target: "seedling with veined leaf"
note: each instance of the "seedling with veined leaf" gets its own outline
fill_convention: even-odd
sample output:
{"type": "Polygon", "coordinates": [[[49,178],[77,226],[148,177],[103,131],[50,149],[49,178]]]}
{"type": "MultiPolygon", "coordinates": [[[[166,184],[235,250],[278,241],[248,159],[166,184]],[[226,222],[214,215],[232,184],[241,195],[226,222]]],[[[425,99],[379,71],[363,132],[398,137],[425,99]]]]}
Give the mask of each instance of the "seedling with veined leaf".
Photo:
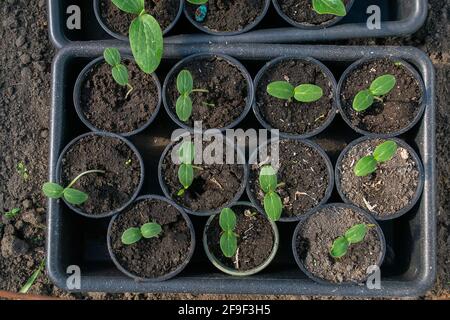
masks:
{"type": "Polygon", "coordinates": [[[371,84],[369,88],[358,92],[353,101],[353,109],[358,112],[364,111],[373,105],[375,100],[383,102],[382,96],[386,95],[394,88],[396,84],[396,80],[395,76],[388,74],[379,77],[374,80],[371,84]]]}
{"type": "Polygon", "coordinates": [[[319,14],[330,14],[338,16],[346,16],[347,13],[345,3],[341,0],[312,0],[313,9],[319,14]]]}
{"type": "Polygon", "coordinates": [[[271,165],[266,165],[261,168],[260,172],[259,179],[260,186],[264,193],[264,209],[269,219],[273,221],[276,221],[280,219],[282,211],[282,201],[276,190],[284,184],[282,183],[278,183],[277,175],[276,172],[271,165]]]}
{"type": "Polygon", "coordinates": [[[344,256],[348,251],[350,245],[359,243],[363,241],[366,235],[369,228],[371,227],[375,227],[375,225],[365,224],[356,224],[346,231],[344,235],[338,238],[334,241],[330,250],[331,256],[336,259],[344,256]]]}
{"type": "Polygon", "coordinates": [[[29,173],[28,170],[25,165],[24,162],[20,161],[17,165],[16,167],[17,171],[22,178],[22,179],[26,181],[29,177],[29,173]]]}
{"type": "Polygon", "coordinates": [[[159,236],[161,234],[162,230],[161,226],[154,222],[150,222],[142,225],[140,228],[134,227],[125,230],[121,237],[122,243],[126,245],[130,245],[135,243],[139,241],[143,238],[148,239],[159,236]]]}
{"type": "Polygon", "coordinates": [[[394,157],[398,147],[396,141],[386,141],[376,147],[372,155],[366,156],[362,158],[358,161],[354,167],[354,172],[356,176],[361,177],[366,176],[376,171],[377,167],[379,164],[390,160],[394,157]]]}
{"type": "Polygon", "coordinates": [[[222,233],[220,239],[220,247],[225,257],[229,258],[233,257],[236,253],[237,249],[237,236],[234,231],[236,227],[236,215],[232,209],[228,208],[224,208],[221,212],[219,218],[219,224],[222,230],[222,233]]]}
{"type": "Polygon", "coordinates": [[[42,260],[37,270],[34,272],[33,273],[27,281],[22,287],[19,292],[23,294],[26,294],[33,285],[40,275],[44,269],[45,265],[45,260],[42,260]]]}
{"type": "Polygon", "coordinates": [[[267,86],[267,90],[268,94],[276,98],[291,101],[293,97],[297,102],[309,103],[314,102],[318,100],[323,96],[323,92],[322,88],[316,85],[310,84],[301,84],[296,87],[286,81],[276,81],[271,83],[267,86]]]}
{"type": "Polygon", "coordinates": [[[11,219],[18,215],[21,211],[21,209],[19,208],[13,208],[13,209],[7,212],[4,212],[3,214],[7,219],[11,219]]]}
{"type": "Polygon", "coordinates": [[[73,205],[80,205],[88,200],[88,195],[83,192],[73,188],[72,187],[80,178],[88,174],[96,173],[103,174],[106,172],[102,170],[89,170],[82,173],[72,180],[68,186],[64,188],[60,185],[56,183],[48,182],[44,184],[42,189],[44,194],[48,197],[52,199],[58,199],[63,198],[69,203],[73,205]]]}
{"type": "Polygon", "coordinates": [[[108,48],[104,50],[104,58],[107,63],[112,67],[112,71],[111,69],[113,79],[121,86],[126,86],[130,89],[126,92],[125,98],[128,98],[129,94],[133,91],[133,87],[130,85],[129,80],[128,70],[127,70],[126,66],[121,63],[121,56],[119,50],[115,48],[108,48]]]}
{"type": "Polygon", "coordinates": [[[192,164],[194,160],[195,156],[195,148],[193,143],[189,141],[184,141],[178,151],[179,159],[181,163],[178,171],[178,175],[179,181],[183,187],[183,188],[178,191],[177,195],[180,196],[184,195],[185,191],[192,185],[194,178],[194,169],[202,170],[203,169],[192,164]]]}
{"type": "MultiPolygon", "coordinates": [[[[197,92],[206,93],[210,92],[205,89],[193,89],[193,78],[191,73],[187,70],[182,70],[177,77],[177,90],[180,95],[176,102],[176,113],[178,117],[181,121],[187,121],[190,117],[192,113],[192,100],[190,97],[191,94],[197,92]]],[[[213,107],[216,105],[205,102],[202,102],[202,104],[208,106],[213,107]]]]}

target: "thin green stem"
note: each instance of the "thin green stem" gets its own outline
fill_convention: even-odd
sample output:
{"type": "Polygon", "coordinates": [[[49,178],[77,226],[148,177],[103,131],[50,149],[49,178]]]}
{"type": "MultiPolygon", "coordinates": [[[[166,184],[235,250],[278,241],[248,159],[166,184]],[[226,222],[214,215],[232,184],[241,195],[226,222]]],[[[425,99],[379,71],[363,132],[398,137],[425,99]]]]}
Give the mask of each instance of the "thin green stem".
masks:
{"type": "Polygon", "coordinates": [[[383,103],[385,101],[381,98],[376,96],[374,96],[374,99],[378,101],[383,103]]]}
{"type": "Polygon", "coordinates": [[[67,189],[72,187],[79,179],[85,175],[93,173],[99,173],[103,174],[106,172],[102,170],[89,170],[85,172],[84,172],[79,175],[74,179],[71,182],[66,188],[67,189]]]}
{"type": "Polygon", "coordinates": [[[190,92],[206,93],[209,93],[209,91],[205,89],[194,89],[190,92]]]}
{"type": "Polygon", "coordinates": [[[125,98],[127,99],[129,95],[133,90],[134,88],[128,83],[126,84],[129,89],[127,93],[126,94],[125,98]]]}
{"type": "Polygon", "coordinates": [[[202,102],[203,105],[210,107],[215,107],[215,104],[208,103],[206,102],[202,102]]]}

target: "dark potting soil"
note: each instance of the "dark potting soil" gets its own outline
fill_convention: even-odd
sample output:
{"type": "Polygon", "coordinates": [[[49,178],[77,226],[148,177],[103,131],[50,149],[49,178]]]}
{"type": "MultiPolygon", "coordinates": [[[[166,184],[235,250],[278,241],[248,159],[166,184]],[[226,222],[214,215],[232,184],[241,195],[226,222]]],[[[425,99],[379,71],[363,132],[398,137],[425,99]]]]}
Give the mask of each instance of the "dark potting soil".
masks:
{"type": "Polygon", "coordinates": [[[111,228],[111,249],[120,265],[132,274],[142,278],[156,278],[170,273],[178,269],[189,257],[189,252],[191,245],[191,235],[189,227],[185,219],[175,207],[164,201],[153,199],[147,199],[134,204],[130,209],[125,212],[118,215],[111,228]],[[124,245],[121,241],[121,237],[124,231],[132,227],[139,227],[148,222],[154,222],[160,224],[162,228],[161,234],[157,237],[146,239],[144,238],[137,242],[131,245],[124,245]]]}
{"type": "MultiPolygon", "coordinates": [[[[263,13],[265,5],[265,0],[209,0],[206,5],[208,9],[205,20],[201,24],[209,30],[217,32],[233,32],[242,30],[252,23],[263,13]]],[[[199,5],[193,5],[186,2],[188,14],[195,20],[195,12],[199,5]]]]}
{"type": "MultiPolygon", "coordinates": [[[[321,25],[330,21],[337,18],[337,16],[328,14],[324,14],[322,15],[317,13],[313,10],[312,1],[310,0],[277,0],[278,3],[281,9],[289,18],[298,23],[306,25],[321,25]]],[[[345,5],[349,4],[350,0],[344,0],[345,5]]]]}
{"type": "Polygon", "coordinates": [[[375,133],[390,133],[398,131],[406,127],[413,121],[420,110],[423,93],[418,81],[413,74],[404,66],[389,59],[378,59],[364,63],[350,73],[344,81],[340,94],[341,103],[344,113],[353,125],[363,130],[375,133]],[[363,112],[357,112],[352,108],[353,100],[357,93],[370,87],[370,83],[378,77],[386,74],[390,74],[396,77],[397,83],[393,90],[383,98],[383,103],[377,101],[369,108],[363,112]]]}
{"type": "Polygon", "coordinates": [[[378,265],[382,252],[382,243],[375,227],[369,228],[364,240],[359,243],[350,245],[346,255],[338,259],[333,258],[330,254],[330,250],[334,241],[345,233],[350,228],[356,224],[372,224],[364,215],[351,208],[335,207],[327,207],[308,217],[302,224],[296,239],[296,250],[301,262],[308,271],[317,277],[334,283],[351,282],[363,282],[367,277],[366,271],[369,266],[378,265]]]}
{"type": "MultiPolygon", "coordinates": [[[[169,192],[174,200],[178,203],[194,212],[216,210],[229,204],[235,197],[241,189],[244,182],[244,165],[240,164],[226,164],[225,159],[227,152],[223,151],[223,164],[207,164],[203,163],[194,165],[202,169],[194,169],[194,180],[191,186],[186,191],[183,196],[176,195],[182,187],[178,178],[178,173],[179,165],[172,162],[171,158],[171,154],[173,150],[173,146],[166,155],[162,164],[162,172],[163,180],[169,192]]],[[[215,144],[213,138],[212,142],[203,142],[203,152],[209,154],[209,150],[205,148],[210,145],[209,149],[215,144]]],[[[213,157],[216,152],[212,152],[213,157]]]]}
{"type": "Polygon", "coordinates": [[[266,262],[272,252],[275,240],[272,227],[269,220],[252,207],[244,206],[236,206],[231,209],[236,213],[237,221],[236,227],[234,232],[238,235],[238,248],[235,255],[230,258],[225,257],[222,252],[220,246],[220,239],[222,232],[219,222],[219,214],[214,217],[207,231],[207,243],[210,250],[214,257],[220,261],[224,266],[241,271],[245,271],[253,269],[261,265],[266,262]]]}
{"type": "Polygon", "coordinates": [[[80,210],[91,215],[96,215],[110,212],[121,207],[130,200],[137,188],[141,179],[140,164],[138,158],[131,148],[124,142],[116,138],[93,135],[89,135],[81,139],[70,148],[66,153],[62,161],[61,184],[66,187],[76,176],[88,170],[102,170],[107,172],[103,174],[94,173],[83,176],[73,187],[88,194],[89,198],[85,203],[79,206],[80,210]]]}
{"type": "MultiPolygon", "coordinates": [[[[104,22],[110,30],[121,35],[128,36],[128,32],[132,21],[137,15],[127,13],[117,8],[111,0],[100,0],[100,14],[104,22]]],[[[146,0],[145,3],[146,12],[153,16],[159,23],[163,31],[174,21],[179,11],[180,1],[178,0],[146,0]]]]}
{"type": "Polygon", "coordinates": [[[194,84],[194,89],[201,89],[208,90],[208,93],[194,92],[190,94],[193,104],[193,109],[192,114],[189,120],[185,122],[188,126],[194,127],[194,121],[202,121],[203,129],[218,128],[222,128],[230,124],[240,116],[249,102],[247,98],[249,88],[242,72],[234,65],[220,57],[209,57],[196,59],[187,63],[178,70],[168,82],[167,93],[168,102],[170,107],[176,116],[175,106],[179,95],[176,86],[176,79],[180,70],[189,70],[193,76],[194,84]],[[215,106],[205,105],[205,103],[214,105],[215,106]]]}
{"type": "MultiPolygon", "coordinates": [[[[277,174],[279,183],[285,183],[276,190],[283,202],[283,208],[282,217],[291,217],[300,216],[304,214],[321,203],[325,196],[329,181],[329,174],[325,160],[318,151],[300,141],[292,140],[280,140],[279,149],[280,167],[277,174]]],[[[258,164],[252,164],[250,167],[249,180],[250,190],[259,202],[260,206],[263,207],[264,193],[260,187],[259,180],[259,173],[262,165],[270,163],[270,158],[258,160],[258,164]]],[[[270,157],[270,145],[267,151],[270,157]]]]}
{"type": "Polygon", "coordinates": [[[334,89],[331,81],[318,65],[301,59],[281,61],[267,70],[260,80],[256,89],[256,104],[266,122],[272,127],[286,133],[295,134],[305,134],[313,131],[323,125],[332,114],[335,102],[334,89]],[[314,84],[321,87],[324,93],[323,97],[316,102],[308,103],[301,103],[292,99],[291,102],[273,97],[267,93],[267,85],[275,81],[287,81],[295,86],[302,84],[314,84]]]}
{"type": "Polygon", "coordinates": [[[115,82],[111,74],[111,67],[103,61],[92,68],[87,74],[84,83],[82,84],[80,101],[82,111],[90,123],[99,130],[117,133],[128,133],[136,130],[145,125],[153,115],[159,103],[159,93],[157,85],[152,76],[141,71],[135,63],[128,60],[121,62],[127,67],[129,75],[129,82],[133,89],[127,98],[126,95],[129,90],[128,86],[121,86],[115,82]]]}
{"type": "Polygon", "coordinates": [[[386,217],[394,214],[398,211],[407,206],[413,199],[419,185],[420,177],[418,165],[407,149],[399,146],[393,159],[389,161],[379,164],[377,171],[365,177],[356,177],[353,171],[354,167],[358,160],[365,156],[372,154],[374,150],[377,146],[385,141],[380,139],[373,139],[362,142],[350,150],[343,158],[341,164],[337,169],[340,177],[342,193],[354,204],[373,213],[375,215],[381,217],[386,217]]]}

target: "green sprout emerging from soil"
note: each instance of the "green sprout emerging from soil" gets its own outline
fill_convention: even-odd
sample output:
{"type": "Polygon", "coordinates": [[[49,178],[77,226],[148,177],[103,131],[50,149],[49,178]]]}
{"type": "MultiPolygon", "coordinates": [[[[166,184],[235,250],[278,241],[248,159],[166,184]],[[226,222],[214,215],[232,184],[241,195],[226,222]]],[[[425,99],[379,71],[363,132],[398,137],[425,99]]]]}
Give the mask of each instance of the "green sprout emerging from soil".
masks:
{"type": "Polygon", "coordinates": [[[4,212],[3,214],[7,219],[11,219],[15,217],[19,214],[20,214],[21,210],[20,208],[13,208],[13,209],[7,212],[4,212]]]}
{"type": "Polygon", "coordinates": [[[309,103],[314,102],[318,100],[323,96],[323,92],[322,88],[316,85],[310,84],[302,84],[295,87],[287,81],[276,81],[271,83],[267,86],[267,90],[268,94],[276,98],[291,101],[293,97],[297,102],[309,103]]]}
{"type": "MultiPolygon", "coordinates": [[[[190,97],[191,93],[198,92],[204,93],[208,93],[210,91],[203,89],[193,89],[193,78],[191,73],[187,70],[182,70],[177,77],[177,89],[180,95],[176,102],[176,113],[178,117],[181,121],[187,121],[190,117],[192,113],[192,100],[190,97]]],[[[213,107],[216,105],[204,102],[203,101],[203,105],[213,107]]]]}
{"type": "Polygon", "coordinates": [[[143,224],[140,228],[134,227],[125,230],[121,237],[122,243],[126,245],[130,245],[135,243],[139,241],[143,238],[148,239],[159,236],[162,231],[162,229],[160,225],[154,222],[143,224]]]}
{"type": "Polygon", "coordinates": [[[181,164],[178,170],[178,175],[179,181],[183,187],[183,188],[178,191],[177,195],[180,196],[184,195],[185,191],[192,185],[194,178],[194,169],[202,170],[203,169],[192,164],[194,160],[195,156],[195,148],[193,143],[189,141],[184,141],[179,149],[178,154],[181,164]]]}
{"type": "Polygon", "coordinates": [[[354,172],[356,176],[361,177],[366,176],[376,171],[377,167],[380,163],[386,162],[390,160],[394,157],[398,147],[396,142],[392,141],[386,141],[376,147],[372,155],[366,156],[360,159],[356,164],[354,168],[354,172]]]}
{"type": "Polygon", "coordinates": [[[111,0],[120,10],[137,16],[131,23],[129,30],[129,39],[131,48],[135,61],[142,71],[149,74],[154,72],[161,62],[163,51],[163,33],[157,20],[145,11],[145,0],[111,0]]]}
{"type": "Polygon", "coordinates": [[[133,91],[133,87],[130,85],[129,80],[128,70],[127,70],[126,66],[121,63],[121,56],[119,50],[115,48],[108,48],[104,50],[104,58],[107,63],[112,67],[112,76],[116,83],[122,86],[127,86],[129,89],[126,94],[125,98],[128,98],[129,94],[133,91]]]}
{"type": "Polygon", "coordinates": [[[395,76],[388,74],[379,77],[374,80],[371,84],[369,88],[361,91],[356,95],[353,101],[353,109],[358,112],[364,111],[373,105],[375,100],[383,102],[382,96],[386,95],[394,88],[396,84],[396,80],[395,76]]]}
{"type": "Polygon", "coordinates": [[[64,188],[60,185],[56,183],[48,182],[44,184],[42,189],[44,194],[49,198],[54,199],[58,199],[63,198],[69,203],[73,205],[80,205],[88,200],[88,195],[83,192],[73,188],[72,187],[80,178],[88,174],[96,173],[103,174],[106,172],[102,170],[89,170],[82,173],[72,180],[68,186],[64,188]]]}
{"type": "Polygon", "coordinates": [[[343,1],[341,0],[312,0],[313,9],[319,14],[330,14],[338,16],[346,16],[347,12],[346,11],[346,7],[343,1]]]}
{"type": "Polygon", "coordinates": [[[23,294],[26,294],[36,281],[44,269],[45,265],[45,260],[42,260],[38,268],[30,277],[27,281],[22,287],[19,292],[23,294]]]}
{"type": "Polygon", "coordinates": [[[229,258],[233,257],[236,253],[237,249],[237,236],[234,231],[236,227],[236,215],[232,209],[228,208],[224,208],[221,212],[219,218],[219,224],[222,230],[222,234],[220,238],[220,247],[225,257],[229,258]]]}
{"type": "Polygon", "coordinates": [[[337,238],[333,243],[330,252],[331,256],[336,259],[344,256],[347,252],[350,245],[362,242],[366,236],[367,232],[370,227],[375,227],[375,225],[360,224],[356,224],[345,232],[343,236],[337,238]]]}
{"type": "Polygon", "coordinates": [[[195,5],[200,5],[205,4],[209,1],[207,0],[187,0],[187,2],[195,5]]]}
{"type": "Polygon", "coordinates": [[[260,172],[259,179],[260,186],[264,193],[264,209],[269,219],[273,221],[276,221],[280,219],[282,211],[282,201],[276,190],[280,187],[284,185],[283,183],[278,183],[277,176],[276,172],[271,165],[266,165],[261,168],[260,172]]]}
{"type": "Polygon", "coordinates": [[[18,163],[16,167],[17,171],[24,181],[28,180],[29,176],[29,174],[28,170],[25,165],[22,161],[18,163]]]}

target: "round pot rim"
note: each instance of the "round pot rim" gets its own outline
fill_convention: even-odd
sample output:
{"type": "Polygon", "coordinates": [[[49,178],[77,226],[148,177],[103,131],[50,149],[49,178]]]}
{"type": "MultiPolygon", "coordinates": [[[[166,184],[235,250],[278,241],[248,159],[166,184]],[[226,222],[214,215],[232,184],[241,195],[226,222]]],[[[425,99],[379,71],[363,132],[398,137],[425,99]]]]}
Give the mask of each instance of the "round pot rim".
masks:
{"type": "Polygon", "coordinates": [[[271,0],[264,0],[265,2],[263,10],[260,15],[258,15],[254,21],[242,29],[235,31],[224,31],[226,32],[216,31],[212,30],[204,26],[200,23],[196,21],[191,16],[188,11],[188,6],[185,6],[183,11],[184,11],[185,16],[194,27],[203,32],[210,35],[217,36],[233,36],[242,34],[247,32],[255,28],[263,19],[266,15],[270,7],[271,0]]]}
{"type": "Polygon", "coordinates": [[[341,198],[345,203],[353,205],[361,209],[366,211],[377,220],[380,221],[392,220],[401,217],[412,209],[416,205],[422,194],[424,185],[424,168],[419,156],[410,145],[401,139],[395,137],[387,139],[367,136],[363,136],[351,142],[340,154],[337,160],[335,168],[335,176],[336,188],[341,198]],[[414,195],[408,205],[392,214],[385,216],[379,216],[366,208],[362,208],[352,202],[344,193],[340,182],[341,180],[340,169],[343,158],[353,148],[363,142],[376,139],[389,140],[395,141],[400,146],[407,150],[416,164],[419,174],[419,178],[418,185],[414,194],[414,195]]]}
{"type": "Polygon", "coordinates": [[[57,162],[56,169],[56,180],[59,184],[61,181],[62,161],[68,150],[71,148],[82,139],[89,136],[99,136],[113,138],[118,139],[125,143],[134,153],[139,160],[140,168],[140,179],[139,183],[130,199],[120,207],[105,213],[97,214],[89,214],[83,211],[69,203],[63,197],[62,199],[67,206],[73,211],[80,215],[88,218],[97,219],[110,217],[118,213],[123,210],[131,204],[136,198],[140,192],[143,185],[145,172],[144,162],[142,157],[140,153],[134,145],[130,141],[123,137],[119,135],[113,133],[107,132],[88,132],[78,136],[69,142],[64,148],[61,152],[57,162]]]}
{"type": "Polygon", "coordinates": [[[341,116],[348,126],[358,133],[367,136],[375,138],[387,138],[396,137],[410,130],[419,122],[423,115],[426,107],[426,97],[427,93],[425,85],[421,75],[419,73],[410,63],[401,58],[395,56],[379,55],[374,55],[376,56],[362,58],[351,64],[343,73],[338,83],[337,92],[337,104],[339,112],[341,116]],[[396,62],[400,62],[412,75],[417,81],[421,91],[421,97],[419,105],[419,110],[413,120],[408,125],[401,129],[390,133],[377,133],[364,130],[352,124],[345,111],[341,99],[341,93],[343,85],[349,74],[363,64],[381,59],[387,59],[396,62]]]}
{"type": "Polygon", "coordinates": [[[189,263],[194,253],[196,244],[195,234],[195,230],[191,221],[188,216],[181,207],[169,199],[158,195],[142,195],[136,199],[130,207],[125,211],[120,212],[113,216],[110,221],[108,226],[107,235],[107,245],[110,257],[115,265],[122,273],[138,282],[159,282],[167,280],[174,277],[184,270],[189,263]],[[146,200],[157,200],[165,202],[173,206],[181,215],[185,220],[188,227],[190,231],[191,241],[187,257],[176,269],[168,273],[158,277],[154,278],[147,278],[138,276],[132,273],[126,269],[121,265],[117,259],[115,254],[112,248],[111,237],[111,230],[113,225],[115,221],[119,215],[131,210],[132,206],[140,202],[146,200]]]}
{"type": "MultiPolygon", "coordinates": [[[[334,189],[335,179],[334,168],[331,161],[329,157],[320,145],[312,141],[303,139],[282,138],[278,139],[281,141],[298,141],[303,144],[312,148],[321,156],[325,163],[327,168],[328,174],[328,185],[324,196],[320,202],[315,206],[307,211],[303,214],[298,216],[288,217],[282,217],[277,221],[284,222],[297,222],[303,219],[308,213],[316,208],[321,206],[325,204],[330,198],[334,189]]],[[[253,151],[249,158],[248,167],[248,171],[249,175],[248,180],[246,187],[246,191],[247,195],[254,207],[255,207],[261,212],[265,215],[265,211],[251,190],[250,181],[250,165],[255,159],[260,149],[266,147],[274,141],[278,140],[277,138],[273,138],[261,145],[253,151]]]]}
{"type": "Polygon", "coordinates": [[[167,96],[167,92],[170,80],[175,77],[175,73],[183,67],[188,62],[195,60],[200,60],[211,57],[217,57],[226,61],[238,69],[247,83],[247,88],[248,92],[246,97],[247,101],[246,105],[241,114],[241,115],[229,124],[221,128],[217,128],[203,129],[203,131],[214,129],[222,131],[233,128],[239,124],[248,114],[252,106],[255,97],[252,78],[248,71],[243,64],[236,59],[228,55],[216,53],[203,52],[191,55],[184,58],[173,66],[166,76],[162,89],[162,99],[164,107],[169,116],[178,126],[191,132],[193,132],[195,128],[192,127],[179,120],[176,114],[169,103],[167,96]]]}
{"type": "MultiPolygon", "coordinates": [[[[246,163],[240,164],[243,168],[244,174],[239,190],[235,193],[234,198],[227,203],[221,206],[220,208],[202,211],[194,211],[180,204],[177,204],[181,207],[189,214],[196,216],[208,216],[216,214],[220,212],[224,208],[232,206],[239,201],[240,198],[245,191],[248,179],[248,169],[245,157],[242,151],[238,146],[233,144],[228,138],[222,134],[223,140],[227,145],[232,146],[235,151],[237,155],[237,158],[241,158],[246,163]]],[[[177,141],[172,141],[164,150],[159,160],[158,167],[158,178],[159,184],[162,190],[164,195],[169,199],[176,203],[176,202],[172,197],[165,182],[164,182],[162,166],[165,158],[170,150],[173,146],[179,143],[182,137],[178,137],[177,141]]],[[[204,132],[201,134],[208,135],[208,132],[204,132]]]]}
{"type": "Polygon", "coordinates": [[[270,130],[278,130],[279,132],[279,136],[284,138],[301,139],[307,139],[317,135],[323,132],[330,126],[334,119],[338,110],[336,97],[337,89],[337,81],[330,69],[317,59],[311,57],[301,56],[293,56],[289,55],[287,56],[281,56],[267,62],[258,72],[254,80],[254,93],[255,91],[252,107],[254,113],[257,119],[264,128],[270,130]],[[268,123],[262,114],[257,102],[257,92],[262,77],[271,67],[287,60],[300,60],[318,66],[331,83],[333,101],[330,112],[325,122],[320,126],[309,132],[303,133],[303,134],[283,132],[268,123]]]}
{"type": "Polygon", "coordinates": [[[278,250],[279,244],[279,232],[277,226],[275,222],[269,220],[260,210],[251,203],[246,201],[239,201],[230,207],[242,206],[251,207],[255,209],[260,214],[270,223],[274,236],[274,241],[271,252],[268,258],[260,265],[252,269],[244,271],[240,271],[226,266],[221,263],[214,255],[209,249],[207,242],[207,231],[212,221],[217,215],[217,213],[209,217],[204,227],[202,241],[204,250],[207,256],[210,261],[216,268],[225,273],[234,276],[240,276],[240,277],[253,275],[260,272],[268,266],[272,262],[275,257],[278,250]]]}
{"type": "MultiPolygon", "coordinates": [[[[294,27],[301,29],[312,30],[318,30],[327,28],[332,26],[336,24],[346,17],[346,16],[340,17],[341,16],[336,16],[332,19],[325,22],[319,25],[310,24],[297,22],[288,16],[282,9],[278,2],[278,0],[272,0],[272,2],[278,14],[288,23],[294,27]]],[[[348,4],[346,6],[347,16],[353,5],[355,0],[350,0],[348,4]]]]}
{"type": "MultiPolygon", "coordinates": [[[[129,38],[126,36],[116,32],[112,31],[103,19],[100,13],[100,1],[102,0],[94,0],[93,3],[94,9],[94,13],[97,21],[103,30],[112,37],[122,41],[129,42],[129,38]]],[[[179,20],[181,16],[184,9],[184,0],[179,0],[179,8],[176,16],[172,22],[163,30],[163,35],[165,35],[171,31],[177,23],[179,20]]]]}
{"type": "Polygon", "coordinates": [[[342,203],[330,203],[323,205],[316,208],[305,216],[305,219],[301,220],[297,225],[294,231],[291,242],[293,255],[296,262],[301,271],[309,278],[315,282],[324,285],[333,285],[337,286],[348,285],[355,285],[358,283],[363,283],[368,279],[369,275],[368,275],[362,280],[358,282],[351,281],[347,281],[339,283],[335,283],[319,277],[310,272],[304,265],[298,255],[297,251],[296,240],[302,226],[306,221],[318,212],[322,210],[330,207],[339,208],[348,208],[360,213],[363,216],[372,224],[375,225],[379,238],[381,252],[376,265],[381,269],[386,253],[386,247],[387,249],[386,240],[384,234],[378,222],[369,214],[364,210],[360,208],[353,205],[342,203]]]}
{"type": "MultiPolygon", "coordinates": [[[[78,116],[85,126],[87,126],[91,131],[96,132],[110,132],[96,127],[88,120],[83,111],[81,105],[81,88],[87,77],[87,73],[95,66],[104,62],[105,61],[104,57],[98,57],[87,64],[79,74],[76,80],[73,92],[73,100],[76,112],[78,116]]],[[[158,101],[155,107],[155,110],[144,124],[138,128],[132,131],[123,133],[113,132],[112,133],[125,137],[130,137],[139,134],[145,130],[153,123],[157,116],[161,108],[162,100],[162,96],[161,85],[158,76],[154,73],[152,73],[151,76],[156,87],[158,92],[158,101]]],[[[136,60],[130,55],[126,54],[122,56],[134,62],[136,60]]]]}

